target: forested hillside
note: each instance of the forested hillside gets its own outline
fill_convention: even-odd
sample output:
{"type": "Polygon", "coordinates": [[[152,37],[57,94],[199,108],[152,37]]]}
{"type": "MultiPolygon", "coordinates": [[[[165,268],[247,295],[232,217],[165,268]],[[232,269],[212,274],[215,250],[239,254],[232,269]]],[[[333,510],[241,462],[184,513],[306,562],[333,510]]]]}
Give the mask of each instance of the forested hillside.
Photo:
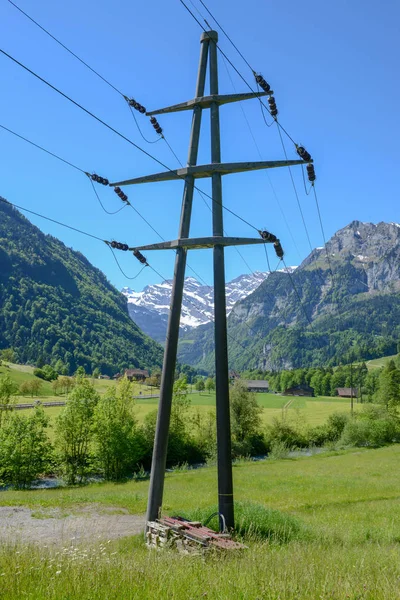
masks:
{"type": "Polygon", "coordinates": [[[18,361],[36,364],[41,362],[55,364],[59,359],[65,364],[68,372],[73,373],[79,365],[91,373],[97,367],[102,373],[111,375],[124,368],[133,367],[151,368],[162,364],[162,351],[160,346],[142,333],[129,317],[125,299],[107,280],[101,271],[92,266],[81,253],[71,250],[53,236],[45,235],[9,204],[0,201],[0,348],[13,347],[18,361]]]}
{"type": "MultiPolygon", "coordinates": [[[[393,223],[362,223],[355,221],[334,235],[327,244],[328,259],[324,249],[315,249],[290,277],[287,273],[274,273],[249,296],[236,304],[228,319],[230,367],[240,370],[259,367],[265,370],[339,364],[351,349],[358,359],[369,359],[396,353],[400,335],[400,226],[393,223]]],[[[213,326],[207,324],[183,336],[180,346],[180,360],[213,371],[213,326]]]]}

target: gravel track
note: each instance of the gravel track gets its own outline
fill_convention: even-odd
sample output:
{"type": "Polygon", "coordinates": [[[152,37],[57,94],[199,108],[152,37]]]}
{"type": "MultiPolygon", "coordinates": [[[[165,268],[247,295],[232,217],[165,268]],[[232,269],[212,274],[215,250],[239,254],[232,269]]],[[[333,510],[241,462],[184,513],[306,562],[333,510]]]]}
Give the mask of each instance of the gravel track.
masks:
{"type": "Polygon", "coordinates": [[[101,540],[108,540],[140,534],[144,531],[145,515],[131,515],[126,510],[114,507],[105,507],[96,503],[76,508],[72,514],[64,514],[61,509],[31,509],[24,507],[0,507],[0,544],[9,543],[33,543],[44,546],[51,546],[71,544],[101,540]]]}

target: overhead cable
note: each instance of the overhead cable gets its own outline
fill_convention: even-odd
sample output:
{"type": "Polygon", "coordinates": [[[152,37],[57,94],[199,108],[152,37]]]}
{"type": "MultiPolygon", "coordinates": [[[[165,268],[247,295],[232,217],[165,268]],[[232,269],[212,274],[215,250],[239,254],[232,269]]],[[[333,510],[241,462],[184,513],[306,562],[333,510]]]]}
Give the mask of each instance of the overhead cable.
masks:
{"type": "MultiPolygon", "coordinates": [[[[169,171],[173,173],[173,169],[171,169],[161,161],[142,148],[123,134],[110,125],[57,88],[13,57],[0,48],[0,52],[32,75],[44,83],[49,87],[93,118],[97,121],[141,152],[169,171]]],[[[232,210],[213,199],[210,195],[203,191],[203,193],[213,201],[221,205],[225,211],[227,211],[247,225],[257,231],[257,228],[232,210]]],[[[185,177],[177,174],[177,177],[185,182],[185,177]]],[[[198,187],[194,185],[194,189],[200,190],[198,187]]]]}

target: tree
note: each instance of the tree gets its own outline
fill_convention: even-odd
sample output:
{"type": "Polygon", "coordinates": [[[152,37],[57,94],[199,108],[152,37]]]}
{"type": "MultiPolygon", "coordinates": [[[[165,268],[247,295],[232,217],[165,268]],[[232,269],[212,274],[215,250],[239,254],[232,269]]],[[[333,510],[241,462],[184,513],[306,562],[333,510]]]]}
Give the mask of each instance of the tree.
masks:
{"type": "Polygon", "coordinates": [[[132,384],[126,379],[122,379],[117,388],[111,388],[101,397],[94,410],[94,426],[96,449],[96,457],[106,479],[118,480],[133,472],[137,466],[143,454],[143,442],[138,430],[136,421],[133,411],[134,403],[132,395],[132,384]]]}
{"type": "Polygon", "coordinates": [[[45,365],[41,368],[36,368],[33,372],[34,376],[38,377],[47,381],[52,381],[58,378],[58,374],[56,370],[50,365],[45,365]]]}
{"type": "Polygon", "coordinates": [[[100,369],[97,367],[93,370],[92,375],[92,377],[96,379],[98,379],[100,377],[101,373],[100,369]]]}
{"type": "Polygon", "coordinates": [[[324,376],[321,370],[319,370],[312,376],[310,384],[313,389],[314,387],[315,394],[318,396],[322,395],[323,389],[323,380],[324,376]]]}
{"type": "Polygon", "coordinates": [[[156,381],[155,382],[154,384],[156,387],[160,387],[161,383],[161,379],[162,373],[160,369],[154,369],[151,374],[151,378],[156,381]]]}
{"type": "Polygon", "coordinates": [[[90,444],[93,438],[93,416],[95,407],[99,399],[99,395],[89,379],[80,378],[71,394],[67,403],[56,421],[56,445],[59,451],[60,459],[67,482],[71,484],[83,481],[88,474],[91,464],[90,444]]]}
{"type": "Polygon", "coordinates": [[[83,366],[79,366],[76,370],[75,375],[77,377],[85,377],[86,373],[84,368],[83,366]]]}
{"type": "Polygon", "coordinates": [[[32,398],[38,395],[42,386],[42,382],[37,379],[33,379],[26,381],[21,384],[19,389],[19,393],[22,395],[31,395],[32,398]]]}
{"type": "Polygon", "coordinates": [[[60,375],[67,375],[68,373],[68,369],[61,359],[58,359],[54,366],[54,370],[60,375]]]}
{"type": "Polygon", "coordinates": [[[16,361],[16,357],[15,352],[13,348],[8,348],[0,351],[0,356],[2,360],[6,362],[13,363],[16,361]]]}
{"type": "Polygon", "coordinates": [[[68,395],[69,392],[73,389],[75,385],[75,381],[73,378],[64,376],[59,378],[60,383],[60,387],[62,391],[62,393],[66,393],[68,395]]]}
{"type": "Polygon", "coordinates": [[[365,390],[367,394],[368,400],[369,402],[373,402],[375,399],[378,391],[380,374],[381,370],[377,369],[373,369],[366,374],[365,381],[365,390]]]}
{"type": "Polygon", "coordinates": [[[195,389],[201,394],[201,391],[204,391],[205,387],[204,379],[200,378],[196,381],[195,385],[195,389]]]}
{"type": "MultiPolygon", "coordinates": [[[[0,404],[6,407],[6,408],[10,407],[12,396],[18,392],[18,386],[11,379],[9,375],[5,375],[0,378],[0,404]]],[[[5,410],[0,409],[0,428],[4,419],[3,418],[4,413],[5,415],[5,410]]]]}
{"type": "Polygon", "coordinates": [[[62,378],[58,378],[52,382],[52,389],[55,395],[58,396],[61,391],[61,384],[62,386],[60,379],[62,378]]]}
{"type": "Polygon", "coordinates": [[[37,478],[47,468],[51,453],[51,445],[46,432],[49,421],[42,408],[35,408],[31,415],[25,416],[18,412],[11,413],[4,426],[0,431],[0,477],[2,481],[13,484],[16,488],[25,488],[30,486],[33,480],[37,478]]]}
{"type": "Polygon", "coordinates": [[[206,381],[205,384],[205,388],[208,393],[209,393],[214,390],[215,390],[215,383],[214,379],[209,377],[206,381]]]}
{"type": "Polygon", "coordinates": [[[395,363],[392,359],[381,372],[379,378],[379,390],[378,395],[379,399],[386,407],[390,411],[396,411],[400,405],[400,370],[396,368],[395,363]]]}
{"type": "Polygon", "coordinates": [[[185,429],[185,416],[189,408],[191,401],[188,395],[188,386],[186,377],[185,376],[175,380],[173,388],[173,395],[171,413],[171,427],[176,432],[183,432],[185,429]]]}
{"type": "Polygon", "coordinates": [[[258,405],[255,394],[247,391],[245,384],[240,380],[236,380],[234,385],[230,392],[231,419],[232,423],[232,432],[238,442],[242,442],[259,432],[261,425],[261,416],[263,409],[258,405]]]}

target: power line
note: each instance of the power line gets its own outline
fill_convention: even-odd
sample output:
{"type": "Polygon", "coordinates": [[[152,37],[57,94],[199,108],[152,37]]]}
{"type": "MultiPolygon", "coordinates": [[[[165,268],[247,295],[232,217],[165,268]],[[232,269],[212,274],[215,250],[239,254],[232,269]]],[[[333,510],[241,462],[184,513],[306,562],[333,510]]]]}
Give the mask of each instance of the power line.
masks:
{"type": "MultiPolygon", "coordinates": [[[[254,70],[241,52],[234,42],[214,16],[203,1],[204,0],[199,0],[202,5],[206,10],[211,17],[230,42],[240,56],[252,72],[254,75],[255,71],[254,70]]],[[[207,21],[204,19],[207,25],[208,25],[207,21]]]]}
{"type": "Polygon", "coordinates": [[[28,14],[24,11],[16,4],[11,0],[7,1],[12,5],[21,13],[26,17],[38,27],[58,44],[87,68],[106,83],[110,87],[123,97],[125,98],[125,95],[115,86],[76,54],[35,20],[28,14]]]}
{"type": "Polygon", "coordinates": [[[34,215],[56,224],[74,231],[84,235],[102,242],[107,243],[107,241],[97,236],[84,231],[72,226],[66,224],[54,219],[21,206],[14,203],[12,203],[0,197],[0,201],[6,204],[8,204],[23,211],[34,215]]]}
{"type": "MultiPolygon", "coordinates": [[[[250,89],[253,94],[256,94],[255,90],[251,86],[237,68],[232,62],[226,54],[216,42],[216,47],[229,63],[248,88],[250,89]]],[[[183,0],[179,0],[181,3],[206,34],[208,33],[204,26],[201,23],[183,0]]],[[[276,120],[277,124],[292,142],[296,147],[297,145],[294,139],[290,135],[286,129],[276,120]]],[[[269,114],[271,114],[269,109],[260,97],[256,96],[258,101],[262,104],[269,114]]]]}
{"type": "Polygon", "coordinates": [[[115,211],[109,212],[104,206],[97,191],[91,178],[90,177],[90,182],[94,193],[96,197],[104,212],[108,214],[109,215],[114,215],[120,212],[125,208],[126,208],[126,204],[125,204],[121,207],[115,211]]]}
{"type": "MultiPolygon", "coordinates": [[[[130,99],[122,92],[107,79],[85,61],[81,58],[68,47],[41,25],[27,13],[11,0],[7,1],[39,28],[58,44],[71,55],[87,68],[120,95],[126,102],[130,99]]],[[[131,106],[128,101],[128,105],[138,130],[142,138],[149,144],[156,143],[161,137],[153,141],[147,139],[143,133],[139,124],[132,110],[131,106]]]]}
{"type": "MultiPolygon", "coordinates": [[[[94,185],[89,173],[57,155],[45,149],[45,148],[18,134],[14,131],[9,129],[2,125],[0,127],[19,138],[57,159],[66,164],[78,170],[89,177],[93,190],[102,208],[107,214],[112,215],[117,214],[127,206],[131,208],[148,226],[163,242],[165,239],[140,212],[140,211],[133,206],[129,201],[116,211],[112,212],[108,211],[104,206],[94,185]]],[[[195,270],[188,264],[188,267],[206,286],[207,284],[195,270]]]]}
{"type": "MultiPolygon", "coordinates": [[[[267,177],[275,199],[290,236],[298,254],[301,261],[300,253],[293,235],[278,197],[274,186],[273,186],[271,178],[267,170],[264,172],[267,177]]],[[[247,126],[258,154],[261,161],[263,158],[258,144],[256,140],[252,129],[248,119],[245,111],[241,102],[239,104],[242,114],[247,126]]],[[[231,83],[232,87],[235,92],[237,91],[224,57],[223,58],[223,62],[229,79],[231,83]]],[[[261,110],[263,110],[262,105],[261,106],[261,110]]]]}
{"type": "Polygon", "coordinates": [[[145,264],[139,271],[135,276],[129,276],[125,273],[120,264],[117,258],[113,249],[110,245],[107,244],[111,252],[120,271],[125,278],[129,280],[133,280],[137,279],[137,278],[148,265],[149,264],[145,264]]]}
{"type": "MultiPolygon", "coordinates": [[[[305,220],[299,197],[290,166],[288,168],[290,176],[297,203],[303,224],[311,251],[312,252],[313,250],[307,226],[305,220]]],[[[286,160],[288,160],[286,149],[284,143],[280,129],[278,127],[278,131],[280,139],[286,160]]]]}
{"type": "Polygon", "coordinates": [[[137,128],[143,140],[147,143],[152,144],[156,143],[162,139],[162,136],[159,137],[155,140],[150,140],[145,137],[140,127],[136,117],[132,108],[129,104],[128,106],[129,108],[137,128]]]}
{"type": "Polygon", "coordinates": [[[57,159],[75,169],[88,176],[88,173],[79,167],[70,162],[65,159],[39,145],[25,137],[6,127],[0,124],[0,128],[23,140],[24,141],[37,148],[57,159]]]}
{"type": "MultiPolygon", "coordinates": [[[[3,50],[0,48],[0,53],[1,53],[52,89],[63,97],[82,110],[101,124],[127,142],[138,150],[170,172],[174,171],[171,169],[161,161],[142,148],[123,134],[77,102],[26,66],[3,50]]],[[[258,228],[251,224],[245,219],[227,207],[222,205],[223,209],[233,215],[247,225],[258,232],[258,228]]],[[[217,202],[210,195],[203,191],[206,196],[210,198],[213,202],[217,202]]],[[[179,179],[185,180],[185,177],[176,174],[179,179]]],[[[200,190],[194,184],[194,189],[200,190]]]]}

